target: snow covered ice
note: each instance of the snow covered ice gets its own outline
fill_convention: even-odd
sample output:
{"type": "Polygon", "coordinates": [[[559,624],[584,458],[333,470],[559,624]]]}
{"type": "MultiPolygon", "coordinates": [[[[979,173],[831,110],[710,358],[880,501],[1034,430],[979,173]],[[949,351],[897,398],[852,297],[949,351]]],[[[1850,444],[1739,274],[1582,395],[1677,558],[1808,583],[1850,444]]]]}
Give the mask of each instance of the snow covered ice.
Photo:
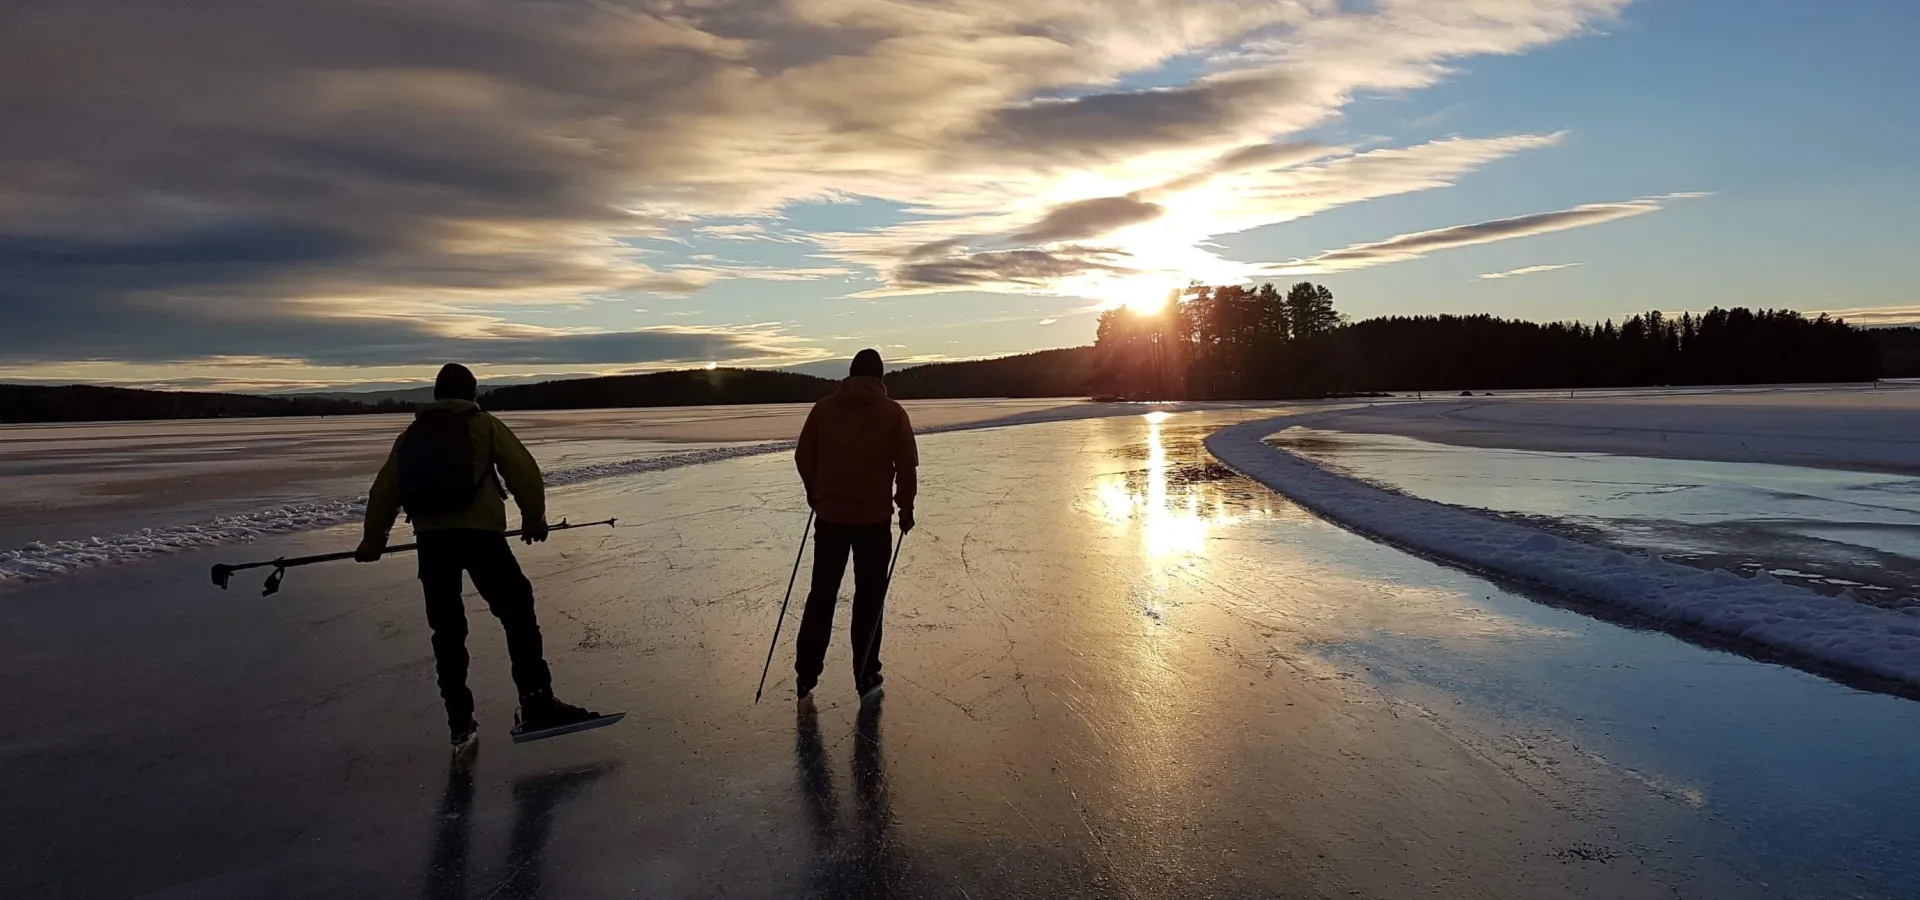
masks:
{"type": "MultiPolygon", "coordinates": [[[[816,718],[796,717],[790,702],[791,638],[776,655],[766,703],[750,703],[806,512],[780,434],[737,426],[676,434],[693,446],[648,455],[595,442],[658,439],[638,425],[616,436],[589,420],[578,449],[558,426],[535,450],[558,476],[552,515],[622,523],[518,550],[536,589],[557,688],[570,698],[632,713],[617,727],[516,748],[505,740],[514,705],[498,631],[470,598],[481,751],[472,769],[449,768],[414,567],[406,560],[308,569],[272,599],[204,583],[211,562],[342,549],[355,539],[352,518],[12,582],[0,597],[0,676],[18,686],[0,730],[10,812],[0,830],[16,864],[0,870],[0,896],[147,897],[362,896],[845,896],[1900,897],[1920,876],[1911,797],[1920,794],[1920,705],[1781,666],[1581,615],[1340,528],[1219,462],[1252,471],[1248,453],[1294,466],[1275,482],[1336,522],[1372,508],[1314,499],[1363,486],[1265,444],[1274,416],[1321,413],[1346,403],[1256,410],[1077,406],[1021,410],[1023,425],[962,428],[1008,412],[983,408],[967,422],[924,421],[921,525],[905,543],[888,613],[888,695],[865,715],[845,683],[845,616],[833,642],[816,718]],[[720,450],[691,463],[630,464],[720,450]]],[[[1536,533],[1493,542],[1494,557],[1549,561],[1577,552],[1564,538],[1536,533]]],[[[158,526],[210,521],[204,502],[166,511],[158,526]]],[[[1630,553],[1595,564],[1656,588],[1630,553]]],[[[1734,599],[1788,587],[1738,579],[1734,599]]]]}

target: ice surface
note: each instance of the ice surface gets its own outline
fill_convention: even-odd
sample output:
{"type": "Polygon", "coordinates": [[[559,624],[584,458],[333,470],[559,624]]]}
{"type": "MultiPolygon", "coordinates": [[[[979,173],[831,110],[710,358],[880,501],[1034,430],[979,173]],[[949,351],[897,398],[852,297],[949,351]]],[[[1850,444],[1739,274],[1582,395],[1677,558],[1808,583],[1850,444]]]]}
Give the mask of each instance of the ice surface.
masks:
{"type": "Polygon", "coordinates": [[[1726,571],[1709,571],[1556,537],[1541,530],[1375,487],[1334,473],[1263,441],[1289,424],[1324,427],[1333,413],[1262,420],[1225,428],[1206,439],[1207,448],[1224,463],[1285,494],[1310,509],[1355,530],[1419,552],[1604,603],[1663,622],[1704,628],[1740,640],[1846,669],[1920,686],[1920,616],[1894,613],[1788,585],[1763,572],[1749,579],[1726,571]]]}
{"type": "MultiPolygon", "coordinates": [[[[1335,528],[1208,458],[1200,439],[1237,415],[1174,413],[935,435],[923,442],[922,524],[905,544],[887,613],[888,698],[869,715],[853,700],[844,614],[838,617],[817,716],[797,717],[790,704],[791,609],[764,704],[751,703],[806,514],[789,459],[778,453],[579,483],[555,492],[576,519],[622,518],[622,524],[515,551],[533,584],[555,682],[565,699],[633,713],[621,726],[522,747],[507,742],[515,700],[500,632],[477,597],[467,600],[482,745],[473,767],[450,767],[428,635],[411,560],[312,569],[270,600],[206,585],[205,568],[233,551],[202,549],[20,586],[0,602],[0,682],[17,686],[0,721],[0,771],[7,772],[0,898],[331,897],[806,898],[855,896],[1171,900],[1195,897],[1548,898],[1901,898],[1919,881],[1920,705],[1532,602],[1483,579],[1335,528]]],[[[251,556],[338,550],[353,529],[261,537],[251,556]]]]}
{"type": "MultiPolygon", "coordinates": [[[[193,548],[246,541],[265,535],[303,531],[355,521],[364,515],[365,493],[354,496],[326,497],[179,524],[130,530],[78,539],[29,541],[19,548],[0,552],[0,585],[193,548]]],[[[283,440],[290,431],[318,427],[334,438],[343,432],[363,451],[370,445],[375,450],[366,479],[405,417],[360,417],[315,425],[303,420],[241,420],[228,435],[214,422],[122,423],[92,427],[117,441],[138,441],[142,428],[187,430],[183,441],[196,446],[238,441],[283,440]]],[[[920,401],[907,404],[923,434],[1139,413],[1139,405],[1045,401],[920,401]]],[[[643,410],[645,424],[685,439],[797,433],[808,406],[792,404],[777,406],[643,410]]],[[[587,463],[546,471],[546,483],[551,487],[792,450],[793,441],[760,441],[669,453],[652,452],[644,456],[587,463]]],[[[553,456],[582,439],[604,440],[627,435],[615,448],[631,445],[636,427],[629,419],[636,410],[571,412],[565,429],[546,414],[531,423],[514,414],[506,414],[513,427],[556,447],[528,440],[537,455],[553,456]]],[[[195,459],[195,465],[231,477],[224,463],[195,459]]],[[[140,449],[131,445],[111,451],[138,458],[140,449]]],[[[15,442],[57,440],[40,433],[30,440],[14,434],[15,442]]],[[[276,452],[268,445],[246,443],[264,454],[276,452]]]]}
{"type": "Polygon", "coordinates": [[[1426,440],[1468,446],[1813,466],[1920,474],[1920,386],[1902,383],[1883,387],[1860,386],[1765,388],[1720,391],[1652,392],[1601,397],[1534,394],[1524,398],[1495,398],[1465,402],[1379,404],[1325,420],[1323,426],[1343,431],[1397,434],[1426,440]]]}

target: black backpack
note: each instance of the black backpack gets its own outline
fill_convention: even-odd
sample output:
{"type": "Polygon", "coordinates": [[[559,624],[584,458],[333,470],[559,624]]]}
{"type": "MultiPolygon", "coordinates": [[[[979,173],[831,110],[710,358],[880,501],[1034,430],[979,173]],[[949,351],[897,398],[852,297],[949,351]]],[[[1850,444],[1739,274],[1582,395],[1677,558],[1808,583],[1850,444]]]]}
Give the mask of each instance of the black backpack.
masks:
{"type": "Polygon", "coordinates": [[[403,434],[398,450],[398,476],[401,504],[411,520],[423,515],[459,512],[471,505],[482,486],[490,481],[491,463],[475,470],[477,459],[469,421],[480,410],[471,408],[463,410],[430,410],[419,415],[403,434]]]}

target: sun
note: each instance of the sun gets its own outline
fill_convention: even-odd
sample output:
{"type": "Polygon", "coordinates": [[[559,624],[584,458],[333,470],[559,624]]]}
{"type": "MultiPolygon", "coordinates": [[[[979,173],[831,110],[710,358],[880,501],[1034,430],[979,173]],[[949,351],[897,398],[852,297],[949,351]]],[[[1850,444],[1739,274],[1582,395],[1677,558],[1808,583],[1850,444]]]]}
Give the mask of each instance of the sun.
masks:
{"type": "Polygon", "coordinates": [[[1132,290],[1120,298],[1119,304],[1134,313],[1144,315],[1156,314],[1164,309],[1168,300],[1168,294],[1160,289],[1148,287],[1132,290]]]}

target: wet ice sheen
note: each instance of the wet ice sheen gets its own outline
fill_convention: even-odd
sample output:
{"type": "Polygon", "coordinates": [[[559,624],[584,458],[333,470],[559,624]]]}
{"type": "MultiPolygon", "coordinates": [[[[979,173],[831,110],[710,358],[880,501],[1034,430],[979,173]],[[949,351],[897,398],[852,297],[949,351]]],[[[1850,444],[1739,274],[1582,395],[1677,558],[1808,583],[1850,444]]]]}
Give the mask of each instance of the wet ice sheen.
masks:
{"type": "MultiPolygon", "coordinates": [[[[1238,416],[1175,414],[928,436],[920,527],[906,545],[889,607],[889,694],[864,716],[847,684],[824,684],[817,718],[750,700],[805,514],[787,458],[777,454],[582,482],[554,491],[555,513],[623,520],[620,530],[525,549],[558,682],[573,696],[634,711],[621,727],[520,748],[503,740],[512,702],[498,635],[476,609],[473,645],[484,744],[473,771],[448,770],[414,572],[402,562],[342,567],[267,601],[202,585],[206,551],[25,587],[0,606],[0,629],[20,650],[0,657],[0,680],[29,685],[0,720],[0,763],[11,779],[0,844],[27,849],[0,871],[0,896],[128,896],[967,897],[1901,897],[1920,877],[1913,813],[1920,705],[1549,608],[1331,526],[1207,459],[1201,438],[1238,416]]],[[[295,554],[339,542],[337,532],[263,537],[259,552],[295,554]]]]}

